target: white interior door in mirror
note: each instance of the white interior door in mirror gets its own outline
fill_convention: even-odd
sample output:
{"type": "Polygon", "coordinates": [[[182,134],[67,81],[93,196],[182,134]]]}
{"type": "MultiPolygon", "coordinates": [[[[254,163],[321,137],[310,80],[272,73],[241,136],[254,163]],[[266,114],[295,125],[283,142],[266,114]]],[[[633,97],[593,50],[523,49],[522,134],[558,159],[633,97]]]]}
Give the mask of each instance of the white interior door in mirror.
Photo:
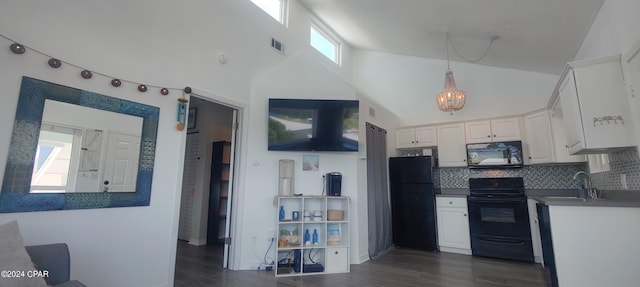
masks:
{"type": "MultiPolygon", "coordinates": [[[[65,131],[69,134],[73,134],[73,145],[68,147],[71,156],[65,175],[60,173],[60,182],[66,178],[65,184],[59,183],[57,187],[42,183],[37,186],[32,184],[31,192],[45,193],[50,192],[135,192],[136,184],[143,119],[139,117],[76,105],[48,99],[45,102],[40,138],[47,139],[52,129],[58,134],[65,131]],[[105,185],[106,180],[110,183],[105,185]]],[[[43,145],[51,140],[38,144],[38,151],[46,152],[48,148],[43,145]]],[[[40,171],[46,165],[34,164],[34,180],[38,167],[40,171]]]]}
{"type": "Polygon", "coordinates": [[[136,172],[138,169],[138,163],[140,147],[140,137],[117,133],[110,133],[108,139],[103,182],[101,187],[102,191],[115,192],[129,192],[135,190],[136,180],[136,172]]]}

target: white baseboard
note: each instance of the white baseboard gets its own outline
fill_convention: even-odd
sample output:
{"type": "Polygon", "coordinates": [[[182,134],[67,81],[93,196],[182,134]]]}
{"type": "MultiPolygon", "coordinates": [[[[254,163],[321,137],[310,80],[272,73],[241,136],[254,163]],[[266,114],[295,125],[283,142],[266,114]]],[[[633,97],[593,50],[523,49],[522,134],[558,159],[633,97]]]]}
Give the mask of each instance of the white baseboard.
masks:
{"type": "Polygon", "coordinates": [[[470,249],[455,248],[449,247],[442,247],[441,245],[440,250],[441,252],[445,252],[461,254],[466,255],[472,255],[472,253],[470,249]]]}
{"type": "Polygon", "coordinates": [[[364,253],[359,256],[357,264],[361,264],[370,260],[370,258],[368,254],[369,253],[364,253]]]}
{"type": "Polygon", "coordinates": [[[207,244],[206,239],[193,239],[188,242],[189,245],[200,246],[205,245],[207,244]]]}

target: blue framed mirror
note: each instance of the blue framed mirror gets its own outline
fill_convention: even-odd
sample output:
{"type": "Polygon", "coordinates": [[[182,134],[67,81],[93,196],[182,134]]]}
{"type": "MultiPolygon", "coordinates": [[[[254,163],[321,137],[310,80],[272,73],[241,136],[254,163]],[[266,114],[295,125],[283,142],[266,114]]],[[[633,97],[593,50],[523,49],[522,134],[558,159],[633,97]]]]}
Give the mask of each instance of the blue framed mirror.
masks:
{"type": "Polygon", "coordinates": [[[159,108],[27,77],[23,77],[0,196],[0,213],[136,206],[148,206],[150,201],[159,113],[159,108]]]}

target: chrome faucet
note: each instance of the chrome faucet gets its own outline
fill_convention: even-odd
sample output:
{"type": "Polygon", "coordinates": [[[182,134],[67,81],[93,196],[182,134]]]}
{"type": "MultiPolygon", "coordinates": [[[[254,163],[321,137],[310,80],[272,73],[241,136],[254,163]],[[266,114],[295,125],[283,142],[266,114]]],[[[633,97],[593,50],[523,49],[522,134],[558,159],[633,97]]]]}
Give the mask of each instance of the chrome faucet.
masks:
{"type": "Polygon", "coordinates": [[[597,189],[593,188],[592,187],[592,182],[589,175],[584,171],[579,171],[574,174],[573,179],[573,180],[577,180],[580,175],[584,175],[584,180],[583,187],[587,192],[586,196],[589,198],[598,198],[597,189]]]}

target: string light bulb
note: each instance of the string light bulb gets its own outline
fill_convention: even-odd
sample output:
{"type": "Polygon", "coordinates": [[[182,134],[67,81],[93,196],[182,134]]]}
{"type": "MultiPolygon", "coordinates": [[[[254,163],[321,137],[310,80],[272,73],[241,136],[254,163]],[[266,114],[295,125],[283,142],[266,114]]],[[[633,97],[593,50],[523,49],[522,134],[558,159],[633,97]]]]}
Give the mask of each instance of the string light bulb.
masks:
{"type": "Polygon", "coordinates": [[[24,46],[18,43],[14,43],[10,45],[10,50],[16,54],[21,54],[25,53],[26,50],[24,46]]]}
{"type": "Polygon", "coordinates": [[[92,74],[93,75],[91,71],[87,70],[83,70],[81,73],[81,75],[84,79],[88,79],[92,78],[92,74]]]}
{"type": "Polygon", "coordinates": [[[48,60],[48,65],[53,68],[57,68],[61,67],[62,63],[59,59],[52,58],[48,60]]]}

